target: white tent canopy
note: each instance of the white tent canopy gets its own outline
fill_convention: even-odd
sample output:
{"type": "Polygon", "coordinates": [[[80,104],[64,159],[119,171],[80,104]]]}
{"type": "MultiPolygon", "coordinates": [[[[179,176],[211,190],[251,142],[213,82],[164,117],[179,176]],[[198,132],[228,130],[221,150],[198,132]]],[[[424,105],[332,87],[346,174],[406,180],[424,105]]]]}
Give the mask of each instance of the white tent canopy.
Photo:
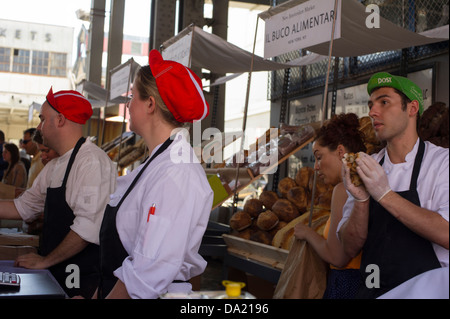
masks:
{"type": "MultiPolygon", "coordinates": [[[[355,0],[346,0],[342,2],[341,23],[341,37],[334,40],[332,56],[356,56],[391,50],[394,50],[448,40],[448,25],[419,34],[400,27],[380,17],[380,28],[368,29],[365,25],[367,14],[363,5],[355,0]]],[[[196,26],[190,25],[174,37],[164,42],[162,46],[162,53],[166,59],[165,53],[167,49],[174,44],[184,42],[183,46],[184,54],[188,54],[189,66],[176,56],[169,58],[187,66],[207,69],[216,74],[236,73],[241,74],[250,71],[252,58],[252,53],[245,50],[215,35],[211,34],[196,26]],[[190,38],[186,42],[186,36],[190,38]]],[[[316,63],[327,58],[329,49],[329,41],[324,43],[305,48],[312,53],[286,63],[279,63],[254,55],[252,71],[271,71],[316,63]]],[[[291,0],[259,14],[260,19],[266,20],[275,15],[306,2],[305,0],[291,0]]],[[[222,78],[211,85],[221,84],[237,76],[222,78]]]]}
{"type": "MultiPolygon", "coordinates": [[[[165,59],[164,50],[192,32],[191,36],[192,38],[190,46],[190,67],[198,67],[207,69],[214,73],[220,74],[233,73],[242,73],[250,71],[252,53],[240,48],[234,44],[230,43],[216,35],[211,34],[196,26],[191,25],[185,29],[176,36],[163,43],[163,49],[162,53],[165,59]]],[[[282,69],[314,63],[327,58],[316,54],[312,54],[293,60],[287,63],[278,63],[270,60],[266,60],[261,57],[254,55],[253,71],[270,71],[282,69]]],[[[171,59],[181,63],[172,57],[171,59]]]]}
{"type": "MultiPolygon", "coordinates": [[[[344,57],[359,56],[378,52],[394,50],[433,43],[448,40],[448,25],[431,32],[420,34],[407,30],[381,17],[380,20],[379,28],[369,28],[365,25],[368,14],[364,5],[355,0],[344,0],[341,5],[340,38],[333,41],[332,56],[344,57]]],[[[274,16],[294,7],[302,4],[306,2],[305,0],[292,0],[259,14],[260,18],[266,21],[274,16]]],[[[294,49],[306,49],[312,52],[322,55],[329,55],[329,41],[308,47],[298,47],[294,49]]]]}
{"type": "Polygon", "coordinates": [[[86,93],[90,95],[89,101],[93,108],[98,108],[107,106],[111,106],[127,102],[129,98],[122,96],[118,96],[112,100],[108,100],[108,104],[106,106],[105,104],[107,100],[108,95],[108,91],[99,85],[95,83],[85,80],[84,80],[79,84],[78,91],[81,93],[86,93]]]}

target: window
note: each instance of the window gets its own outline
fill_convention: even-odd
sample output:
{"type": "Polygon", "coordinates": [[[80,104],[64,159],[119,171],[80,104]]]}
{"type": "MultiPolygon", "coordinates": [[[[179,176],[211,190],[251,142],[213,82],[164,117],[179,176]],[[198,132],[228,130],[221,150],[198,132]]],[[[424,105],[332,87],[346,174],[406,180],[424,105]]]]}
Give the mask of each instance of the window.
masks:
{"type": "Polygon", "coordinates": [[[66,76],[66,61],[67,55],[63,53],[51,53],[50,56],[50,74],[48,75],[59,76],[66,76]]]}
{"type": "Polygon", "coordinates": [[[0,47],[0,71],[10,71],[10,63],[11,49],[9,48],[0,47]]]}
{"type": "Polygon", "coordinates": [[[40,51],[33,51],[32,62],[32,71],[30,71],[34,74],[46,75],[48,74],[49,60],[49,54],[48,52],[40,51]]]}
{"type": "Polygon", "coordinates": [[[137,42],[131,42],[131,54],[134,55],[141,55],[142,52],[141,43],[137,42]]]}
{"type": "Polygon", "coordinates": [[[34,51],[0,47],[0,71],[20,73],[30,73],[38,75],[65,77],[67,72],[67,53],[55,53],[43,51],[34,51]]]}
{"type": "Polygon", "coordinates": [[[30,50],[14,49],[13,52],[13,67],[12,71],[14,72],[21,73],[29,73],[30,59],[30,50]]]}

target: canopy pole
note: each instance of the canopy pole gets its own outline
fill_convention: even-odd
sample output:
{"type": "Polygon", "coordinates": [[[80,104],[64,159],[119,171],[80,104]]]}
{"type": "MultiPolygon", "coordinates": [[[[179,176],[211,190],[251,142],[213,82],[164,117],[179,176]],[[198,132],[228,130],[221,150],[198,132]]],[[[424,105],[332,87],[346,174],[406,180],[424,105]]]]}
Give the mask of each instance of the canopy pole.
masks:
{"type": "Polygon", "coordinates": [[[102,131],[101,142],[99,146],[101,146],[104,144],[104,140],[106,121],[106,116],[107,108],[110,98],[110,86],[111,70],[109,72],[109,80],[107,84],[107,91],[105,104],[103,117],[102,124],[102,131]]]}
{"type": "MultiPolygon", "coordinates": [[[[252,53],[250,70],[248,75],[248,79],[246,95],[243,120],[242,129],[242,133],[240,149],[238,156],[243,155],[245,136],[247,118],[249,99],[251,80],[253,69],[254,60],[256,43],[257,33],[258,27],[259,17],[257,17],[253,46],[252,53]]],[[[236,170],[235,181],[234,193],[233,206],[233,213],[237,212],[237,204],[238,196],[237,194],[239,174],[239,163],[235,163],[237,164],[236,170]]]]}
{"type": "MultiPolygon", "coordinates": [[[[126,125],[127,105],[129,101],[130,100],[127,100],[124,105],[123,116],[122,127],[119,145],[118,153],[117,168],[120,173],[121,169],[119,164],[121,157],[121,149],[122,147],[123,135],[126,130],[126,125]]],[[[131,59],[127,61],[131,64],[130,68],[130,72],[128,76],[127,88],[126,97],[128,98],[130,91],[131,84],[134,71],[133,66],[134,59],[132,57],[131,59]]]]}
{"type": "MultiPolygon", "coordinates": [[[[329,46],[328,60],[327,71],[326,75],[324,92],[323,96],[322,113],[321,122],[321,126],[323,125],[325,118],[325,112],[327,99],[328,85],[330,72],[331,60],[333,45],[334,39],[335,27],[337,16],[337,6],[339,0],[335,0],[334,7],[334,14],[332,26],[331,38],[329,46]]],[[[314,207],[314,203],[316,188],[317,176],[317,172],[318,171],[314,170],[314,176],[312,193],[312,197],[310,209],[309,222],[309,227],[313,226],[312,225],[312,218],[314,207]]]]}

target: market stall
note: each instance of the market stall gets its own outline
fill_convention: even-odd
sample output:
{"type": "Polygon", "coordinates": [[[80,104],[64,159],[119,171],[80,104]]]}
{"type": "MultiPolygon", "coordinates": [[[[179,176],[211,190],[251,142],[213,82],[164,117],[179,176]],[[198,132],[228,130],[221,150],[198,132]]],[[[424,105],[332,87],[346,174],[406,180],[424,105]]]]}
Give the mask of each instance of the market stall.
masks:
{"type": "MultiPolygon", "coordinates": [[[[324,86],[324,97],[328,92],[328,83],[331,59],[337,57],[358,56],[388,50],[394,50],[438,42],[448,39],[448,26],[423,34],[419,34],[402,28],[384,19],[378,15],[372,24],[368,24],[368,14],[365,7],[357,1],[311,1],[289,1],[279,6],[270,9],[259,16],[265,23],[266,50],[263,59],[233,46],[214,36],[208,36],[194,27],[165,43],[162,48],[169,58],[180,58],[190,65],[215,70],[219,73],[237,73],[224,79],[222,83],[244,72],[249,72],[249,87],[252,72],[264,70],[288,69],[294,65],[278,63],[265,59],[295,50],[304,49],[313,53],[309,57],[328,59],[326,82],[324,86]],[[180,47],[170,50],[170,46],[183,38],[189,49],[180,47]]],[[[267,270],[283,269],[283,264],[288,250],[270,245],[270,239],[266,238],[264,245],[250,239],[251,233],[246,231],[248,238],[241,238],[245,229],[249,230],[258,219],[260,214],[266,211],[267,207],[263,205],[258,215],[240,219],[247,222],[247,227],[242,227],[235,236],[223,235],[227,246],[227,256],[233,257],[225,263],[238,266],[245,271],[256,273],[262,276],[267,275],[269,280],[276,282],[276,275],[261,271],[261,266],[267,270]]],[[[235,167],[237,174],[232,186],[237,185],[240,177],[244,181],[241,185],[232,189],[235,193],[241,191],[243,186],[253,182],[260,175],[255,175],[242,164],[235,167]]],[[[319,194],[311,192],[307,208],[303,213],[304,218],[311,227],[316,208],[313,203],[319,194]]],[[[211,173],[227,175],[233,177],[233,173],[221,171],[219,167],[216,171],[207,171],[211,173]]],[[[326,116],[324,109],[326,99],[323,99],[322,116],[319,126],[326,116]]],[[[317,189],[317,180],[312,177],[312,190],[317,189]]],[[[247,104],[244,110],[243,132],[245,130],[247,104]]],[[[245,154],[245,150],[241,148],[239,155],[245,154]]],[[[214,207],[219,207],[223,203],[219,201],[214,207]]],[[[321,224],[315,226],[320,233],[321,224]]],[[[281,157],[279,164],[285,160],[281,157]]],[[[292,186],[298,188],[298,184],[292,186]]]]}
{"type": "MultiPolygon", "coordinates": [[[[204,68],[219,74],[234,74],[218,80],[210,86],[219,85],[243,73],[248,73],[247,96],[241,133],[227,140],[224,131],[217,139],[196,141],[193,146],[199,149],[198,153],[215,194],[213,210],[220,208],[226,202],[232,200],[233,217],[225,224],[211,223],[201,248],[202,254],[223,256],[225,265],[237,268],[277,284],[292,243],[293,226],[300,222],[307,224],[320,233],[329,214],[330,189],[320,184],[312,172],[299,172],[299,179],[280,179],[271,191],[282,208],[273,210],[269,204],[264,204],[260,192],[247,202],[260,206],[256,211],[244,205],[241,210],[237,209],[238,196],[247,186],[258,182],[264,175],[279,173],[277,167],[314,140],[314,130],[320,127],[326,116],[324,109],[326,98],[323,99],[322,116],[320,122],[288,128],[282,126],[286,119],[280,114],[280,127],[274,128],[263,138],[253,142],[249,149],[244,149],[249,90],[252,72],[286,70],[286,82],[289,82],[289,69],[314,63],[328,59],[328,67],[323,96],[328,94],[331,59],[335,57],[355,56],[443,41],[441,30],[420,35],[397,26],[378,16],[379,27],[369,28],[366,23],[368,15],[364,6],[355,0],[341,1],[296,1],[286,2],[259,15],[265,21],[266,47],[264,57],[259,57],[197,27],[192,25],[164,43],[161,48],[164,58],[177,61],[189,67],[204,68]],[[309,51],[307,55],[285,63],[279,63],[269,59],[284,53],[300,49],[309,51]],[[213,156],[217,149],[221,150],[227,145],[240,142],[239,151],[230,158],[218,160],[213,156]]],[[[133,134],[123,130],[121,134],[110,142],[102,144],[102,148],[123,168],[144,158],[145,150],[133,134]]],[[[120,65],[110,76],[117,75],[118,81],[112,81],[112,86],[105,90],[85,82],[84,91],[96,97],[108,107],[118,99],[123,103],[127,99],[122,95],[129,91],[133,70],[120,65]]]]}
{"type": "MultiPolygon", "coordinates": [[[[128,95],[134,76],[140,65],[131,58],[126,62],[112,69],[109,74],[108,88],[104,88],[97,84],[85,80],[80,83],[77,88],[80,91],[89,96],[89,100],[98,115],[97,120],[97,137],[100,143],[100,146],[117,165],[120,172],[127,167],[136,163],[144,158],[146,150],[142,141],[132,132],[126,132],[127,107],[123,107],[123,114],[117,114],[121,119],[122,123],[120,133],[116,137],[109,141],[105,141],[106,117],[106,109],[113,106],[124,105],[129,100],[128,95]]],[[[89,122],[89,130],[88,134],[90,135],[91,126],[89,122]]]]}

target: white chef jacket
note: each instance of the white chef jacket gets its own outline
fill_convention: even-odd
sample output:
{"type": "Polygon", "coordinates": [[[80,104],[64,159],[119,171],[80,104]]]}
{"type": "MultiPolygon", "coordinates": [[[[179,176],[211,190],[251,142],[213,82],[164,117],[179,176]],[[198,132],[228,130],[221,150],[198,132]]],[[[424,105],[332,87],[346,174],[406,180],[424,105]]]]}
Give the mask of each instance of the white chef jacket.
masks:
{"type": "MultiPolygon", "coordinates": [[[[449,221],[449,149],[445,148],[439,147],[425,140],[425,149],[423,158],[417,183],[417,190],[422,207],[438,213],[447,221],[449,221]]],[[[393,191],[398,192],[409,190],[414,163],[419,143],[419,138],[413,149],[406,157],[406,162],[395,164],[391,163],[388,153],[383,149],[379,153],[371,155],[379,162],[384,155],[385,157],[383,168],[387,175],[390,187],[393,191]]],[[[443,267],[449,267],[449,251],[440,245],[433,243],[433,247],[437,257],[443,267]]],[[[354,204],[354,199],[350,194],[343,209],[343,216],[337,228],[337,233],[345,221],[349,218],[354,204]]]]}
{"type": "MultiPolygon", "coordinates": [[[[125,284],[129,297],[151,299],[156,298],[169,291],[172,281],[177,280],[185,281],[204,272],[207,262],[197,253],[207,226],[213,199],[213,193],[202,168],[183,134],[179,132],[170,146],[150,163],[132,190],[119,208],[116,219],[118,234],[125,249],[129,255],[113,274],[125,284]],[[149,210],[155,203],[155,214],[149,216],[149,210]]],[[[142,168],[144,163],[129,174],[118,178],[117,183],[117,190],[111,197],[110,206],[116,206],[137,174],[142,168]]],[[[152,150],[153,155],[161,145],[152,150]]],[[[191,286],[187,284],[189,290],[191,286]]]]}
{"type": "Polygon", "coordinates": [[[449,299],[449,282],[450,278],[449,273],[449,267],[442,267],[427,271],[412,278],[406,281],[377,298],[379,299],[449,299]]]}
{"type": "MultiPolygon", "coordinates": [[[[69,175],[66,186],[66,200],[75,216],[71,229],[88,242],[99,244],[99,232],[105,208],[109,200],[109,195],[114,192],[116,183],[117,173],[116,165],[109,158],[106,153],[87,139],[82,145],[76,156],[69,175]]],[[[52,160],[43,168],[31,187],[18,198],[13,201],[22,219],[28,222],[35,220],[44,210],[45,201],[48,187],[54,188],[61,187],[68,163],[73,149],[52,160]]]]}

